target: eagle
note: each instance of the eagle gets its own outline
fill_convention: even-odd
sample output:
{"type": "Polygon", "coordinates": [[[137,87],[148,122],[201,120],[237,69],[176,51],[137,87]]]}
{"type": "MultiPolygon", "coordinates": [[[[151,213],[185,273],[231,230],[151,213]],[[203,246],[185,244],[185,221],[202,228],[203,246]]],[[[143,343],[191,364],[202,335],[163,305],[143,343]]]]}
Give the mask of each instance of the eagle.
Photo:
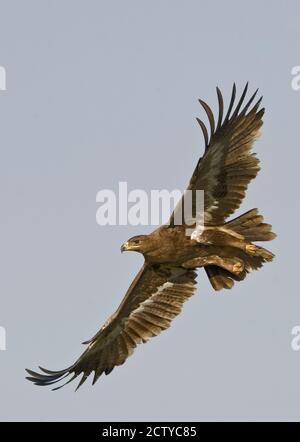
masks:
{"type": "MultiPolygon", "coordinates": [[[[48,386],[61,381],[53,390],[57,390],[80,376],[76,391],[93,372],[93,385],[104,372],[107,376],[117,366],[122,365],[133,352],[137,345],[145,342],[169,327],[172,321],[181,311],[183,305],[196,291],[197,269],[203,267],[214,290],[231,289],[236,281],[242,281],[247,274],[262,267],[264,263],[271,261],[275,257],[271,252],[255,243],[274,239],[276,235],[272,231],[272,226],[264,222],[263,218],[256,208],[228,221],[227,218],[239,208],[251,180],[255,178],[259,170],[259,161],[251,149],[259,134],[263,121],[264,110],[261,106],[262,97],[256,99],[258,90],[247,100],[248,82],[244,88],[239,99],[236,99],[236,86],[234,82],[227,111],[224,112],[224,101],[220,88],[216,88],[218,103],[218,114],[216,120],[210,107],[206,102],[199,100],[207,116],[209,126],[197,118],[204,137],[204,153],[197,163],[187,188],[194,196],[197,190],[204,190],[204,227],[198,230],[196,223],[188,230],[184,220],[181,224],[175,224],[175,212],[183,209],[183,201],[179,201],[167,223],[161,226],[148,235],[133,236],[121,246],[121,251],[133,251],[141,253],[144,258],[143,266],[137,274],[117,309],[92,339],[84,343],[88,346],[75,363],[63,370],[53,371],[40,367],[41,373],[27,369],[28,380],[39,386],[48,386]]],[[[196,198],[192,197],[192,207],[195,212],[196,198]]]]}

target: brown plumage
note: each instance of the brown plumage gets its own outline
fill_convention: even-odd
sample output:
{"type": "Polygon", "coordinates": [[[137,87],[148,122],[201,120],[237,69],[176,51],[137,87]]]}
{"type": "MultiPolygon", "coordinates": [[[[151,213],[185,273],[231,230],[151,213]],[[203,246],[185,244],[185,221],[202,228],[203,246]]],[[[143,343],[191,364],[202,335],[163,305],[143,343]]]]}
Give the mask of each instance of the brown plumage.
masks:
{"type": "Polygon", "coordinates": [[[254,244],[255,241],[268,241],[275,237],[270,225],[263,222],[263,217],[254,209],[228,222],[225,221],[240,205],[244,197],[249,183],[259,172],[259,161],[251,151],[252,146],[259,133],[265,109],[259,109],[261,98],[253,105],[257,92],[244,104],[248,84],[244,89],[240,99],[235,106],[236,88],[234,84],[229,107],[224,118],[223,96],[217,87],[217,93],[219,108],[219,114],[216,122],[211,109],[205,102],[199,100],[208,117],[210,129],[210,135],[203,121],[197,119],[203,133],[205,144],[205,151],[203,157],[199,159],[187,189],[193,192],[192,207],[195,214],[197,208],[196,201],[196,190],[204,190],[204,230],[199,233],[195,225],[191,227],[192,234],[186,235],[187,224],[177,225],[175,215],[183,211],[183,200],[179,203],[171,216],[169,223],[160,227],[150,234],[133,237],[122,245],[122,250],[130,250],[142,253],[145,259],[144,265],[130,286],[118,309],[91,340],[85,343],[88,347],[75,363],[66,369],[59,371],[51,371],[41,368],[42,374],[27,370],[30,375],[28,379],[38,385],[51,385],[69,376],[67,384],[82,373],[77,389],[93,371],[95,383],[102,373],[109,374],[115,366],[123,364],[139,343],[144,342],[168,328],[172,320],[180,313],[183,304],[196,290],[196,268],[204,267],[214,289],[231,288],[235,281],[241,281],[251,271],[262,267],[263,263],[273,259],[273,254],[267,250],[254,244]]]}

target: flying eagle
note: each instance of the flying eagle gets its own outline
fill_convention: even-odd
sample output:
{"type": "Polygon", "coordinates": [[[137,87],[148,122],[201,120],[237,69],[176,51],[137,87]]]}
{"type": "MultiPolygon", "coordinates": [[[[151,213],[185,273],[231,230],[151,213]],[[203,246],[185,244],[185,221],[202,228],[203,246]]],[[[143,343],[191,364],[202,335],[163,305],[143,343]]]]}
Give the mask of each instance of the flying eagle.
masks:
{"type": "Polygon", "coordinates": [[[261,128],[264,109],[260,109],[262,97],[255,103],[256,91],[245,104],[248,83],[244,89],[240,98],[236,104],[236,87],[234,83],[228,109],[225,116],[222,92],[216,88],[219,108],[217,122],[210,107],[204,101],[199,100],[208,118],[209,131],[201,120],[197,119],[203,133],[205,145],[203,157],[199,159],[191,178],[187,189],[191,191],[204,190],[204,228],[200,233],[195,226],[190,235],[186,234],[187,225],[177,225],[174,221],[174,211],[168,223],[161,226],[148,235],[135,236],[122,244],[121,251],[134,251],[144,254],[144,264],[131,284],[119,307],[92,339],[84,343],[88,345],[85,351],[74,364],[61,371],[51,371],[40,367],[42,374],[27,369],[28,375],[27,379],[41,386],[50,385],[70,376],[67,381],[53,390],[60,388],[82,374],[78,389],[93,371],[93,385],[103,373],[108,374],[117,366],[122,365],[133,352],[137,345],[145,342],[170,326],[171,322],[181,311],[183,303],[196,292],[196,270],[203,266],[214,290],[231,289],[235,281],[242,281],[250,271],[261,268],[264,262],[272,261],[274,254],[252,242],[272,240],[276,235],[271,231],[272,226],[263,222],[263,218],[255,208],[230,221],[226,221],[240,206],[250,181],[255,178],[259,170],[259,161],[251,150],[261,128]]]}

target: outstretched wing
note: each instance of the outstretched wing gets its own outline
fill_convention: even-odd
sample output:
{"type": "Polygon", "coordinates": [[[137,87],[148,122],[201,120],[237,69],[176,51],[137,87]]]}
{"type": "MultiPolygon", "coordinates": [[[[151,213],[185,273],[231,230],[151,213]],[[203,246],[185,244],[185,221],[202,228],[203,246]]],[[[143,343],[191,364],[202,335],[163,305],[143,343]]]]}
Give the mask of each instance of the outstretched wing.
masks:
{"type": "MultiPolygon", "coordinates": [[[[222,94],[217,87],[217,93],[219,108],[218,119],[216,123],[211,109],[204,101],[199,100],[207,115],[210,127],[210,137],[205,125],[201,120],[197,119],[203,133],[205,142],[205,154],[199,159],[187,189],[193,192],[193,216],[196,216],[196,190],[204,190],[204,222],[208,225],[220,225],[224,223],[225,219],[239,207],[244,197],[249,183],[257,174],[259,170],[259,161],[251,151],[252,145],[259,134],[259,130],[263,123],[262,119],[265,109],[259,109],[262,97],[250,108],[255,99],[257,91],[251,96],[248,102],[244,103],[248,87],[247,83],[237,104],[235,106],[236,88],[234,83],[230,103],[226,115],[223,119],[224,107],[222,94]]],[[[183,212],[183,201],[181,201],[175,209],[170,219],[170,225],[174,225],[174,215],[178,209],[183,212]]]]}
{"type": "Polygon", "coordinates": [[[73,365],[64,370],[54,371],[47,370],[40,367],[43,373],[37,373],[31,370],[27,370],[30,376],[26,378],[38,385],[51,385],[71,375],[73,376],[64,384],[53,389],[57,389],[70,382],[82,373],[82,377],[77,388],[79,388],[91,373],[94,372],[93,385],[103,373],[109,374],[115,366],[122,365],[131,354],[139,343],[147,341],[169,327],[172,320],[180,313],[183,303],[194,293],[196,273],[177,267],[154,266],[144,265],[129,288],[122,302],[117,310],[91,340],[87,342],[88,346],[85,351],[73,365]]]}

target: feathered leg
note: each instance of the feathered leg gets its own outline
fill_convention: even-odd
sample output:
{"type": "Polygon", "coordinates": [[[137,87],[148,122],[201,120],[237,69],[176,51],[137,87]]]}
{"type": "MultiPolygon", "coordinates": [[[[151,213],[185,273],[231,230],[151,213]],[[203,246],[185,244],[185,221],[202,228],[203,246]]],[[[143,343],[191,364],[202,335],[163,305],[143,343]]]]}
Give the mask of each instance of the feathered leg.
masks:
{"type": "Polygon", "coordinates": [[[199,257],[186,261],[183,265],[184,268],[193,269],[210,265],[215,265],[224,269],[236,275],[241,274],[244,270],[244,264],[242,260],[238,258],[233,258],[221,257],[217,255],[209,255],[211,256],[199,257]]]}

